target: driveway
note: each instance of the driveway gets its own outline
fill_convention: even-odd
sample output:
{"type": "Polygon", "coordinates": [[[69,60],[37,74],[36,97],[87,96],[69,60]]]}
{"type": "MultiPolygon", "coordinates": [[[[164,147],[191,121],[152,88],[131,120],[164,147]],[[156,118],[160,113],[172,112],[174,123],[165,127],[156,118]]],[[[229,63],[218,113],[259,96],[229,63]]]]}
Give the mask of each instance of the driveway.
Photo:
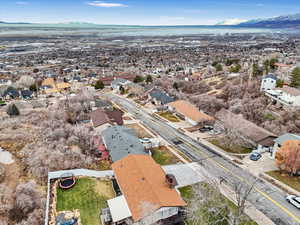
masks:
{"type": "Polygon", "coordinates": [[[250,160],[249,156],[247,156],[243,159],[243,163],[244,165],[240,167],[243,167],[253,174],[257,176],[261,173],[274,170],[275,170],[279,169],[276,167],[275,160],[270,157],[270,153],[263,153],[261,158],[257,161],[254,161],[250,160]]]}

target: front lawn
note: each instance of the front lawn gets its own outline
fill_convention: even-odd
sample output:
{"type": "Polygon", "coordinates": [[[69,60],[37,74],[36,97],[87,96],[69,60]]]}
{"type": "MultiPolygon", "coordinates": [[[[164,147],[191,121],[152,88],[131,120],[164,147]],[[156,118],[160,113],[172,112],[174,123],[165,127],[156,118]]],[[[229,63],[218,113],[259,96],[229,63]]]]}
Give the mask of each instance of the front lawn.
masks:
{"type": "Polygon", "coordinates": [[[158,112],[157,114],[162,117],[170,121],[171,122],[180,122],[180,120],[175,116],[171,113],[169,112],[158,112]]]}
{"type": "Polygon", "coordinates": [[[127,124],[124,126],[134,129],[139,139],[140,138],[152,138],[152,135],[150,134],[142,127],[137,123],[133,123],[135,124],[127,124]]]}
{"type": "Polygon", "coordinates": [[[269,172],[265,172],[269,175],[275,179],[278,180],[294,189],[300,192],[300,177],[298,176],[291,176],[287,173],[285,172],[275,171],[271,171],[269,172]]]}
{"type": "MultiPolygon", "coordinates": [[[[229,210],[229,211],[225,210],[221,212],[218,212],[222,214],[217,215],[213,214],[210,211],[210,204],[209,202],[207,206],[204,205],[197,210],[197,215],[199,215],[199,218],[204,218],[205,221],[201,220],[206,225],[211,225],[215,224],[220,225],[228,225],[229,223],[225,220],[220,220],[222,216],[222,218],[226,218],[229,213],[229,212],[236,213],[237,211],[237,206],[230,200],[224,196],[223,197],[223,194],[221,198],[211,199],[213,202],[212,206],[218,203],[223,204],[225,203],[229,210]]],[[[187,205],[188,208],[191,203],[192,199],[196,196],[194,196],[194,191],[193,187],[197,187],[197,185],[192,185],[194,186],[189,186],[183,187],[178,189],[183,199],[187,202],[188,206],[187,205]]],[[[246,215],[245,216],[245,220],[240,223],[239,225],[258,225],[256,222],[251,219],[246,215]]],[[[194,224],[194,221],[188,221],[188,219],[185,223],[186,225],[190,225],[194,224]]],[[[204,184],[197,184],[210,189],[210,185],[204,184]]]]}
{"type": "Polygon", "coordinates": [[[62,211],[66,211],[70,210],[79,209],[80,213],[81,222],[85,225],[101,225],[99,214],[102,208],[107,208],[107,200],[115,197],[111,182],[107,181],[99,180],[91,178],[78,178],[75,186],[68,190],[63,190],[57,187],[57,199],[56,208],[57,212],[62,211]]]}
{"type": "MultiPolygon", "coordinates": [[[[230,147],[224,144],[223,138],[218,138],[220,139],[213,139],[209,140],[209,142],[218,147],[229,153],[238,154],[245,154],[253,152],[251,148],[247,148],[239,145],[234,145],[233,143],[230,147]]],[[[224,138],[226,138],[225,136],[224,138]]]]}
{"type": "Polygon", "coordinates": [[[152,157],[158,164],[162,165],[166,165],[175,164],[181,161],[168,149],[164,146],[160,146],[162,147],[154,148],[151,151],[152,153],[152,157]]]}

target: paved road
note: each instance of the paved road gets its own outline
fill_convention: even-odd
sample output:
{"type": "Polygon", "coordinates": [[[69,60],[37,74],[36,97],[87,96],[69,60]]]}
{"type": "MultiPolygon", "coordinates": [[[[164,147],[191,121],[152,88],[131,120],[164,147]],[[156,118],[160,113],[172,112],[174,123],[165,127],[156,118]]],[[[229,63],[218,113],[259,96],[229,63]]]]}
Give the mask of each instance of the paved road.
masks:
{"type": "Polygon", "coordinates": [[[176,129],[170,126],[163,121],[151,115],[134,103],[124,98],[119,97],[115,95],[107,94],[105,96],[130,113],[137,119],[154,132],[158,134],[172,145],[174,139],[180,140],[183,142],[175,147],[177,148],[192,160],[202,165],[209,173],[215,177],[224,179],[229,186],[238,183],[243,184],[243,188],[246,190],[254,183],[256,184],[249,198],[249,201],[259,210],[272,220],[277,225],[300,225],[300,211],[285,201],[285,197],[286,193],[256,177],[239,167],[229,160],[228,160],[209,147],[187,136],[176,129]]]}

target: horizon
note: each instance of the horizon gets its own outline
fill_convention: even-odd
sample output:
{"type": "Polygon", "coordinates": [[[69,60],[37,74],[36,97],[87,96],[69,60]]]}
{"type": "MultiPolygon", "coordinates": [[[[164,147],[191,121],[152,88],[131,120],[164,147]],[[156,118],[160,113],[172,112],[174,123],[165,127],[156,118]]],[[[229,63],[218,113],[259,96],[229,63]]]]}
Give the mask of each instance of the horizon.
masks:
{"type": "Polygon", "coordinates": [[[279,0],[274,3],[270,0],[265,0],[250,2],[243,0],[237,0],[225,1],[227,0],[213,1],[205,0],[201,2],[195,0],[185,1],[175,1],[167,0],[163,2],[156,0],[149,2],[144,0],[140,1],[136,0],[119,0],[97,1],[66,0],[62,1],[54,0],[48,0],[40,1],[36,0],[22,1],[15,1],[3,0],[0,12],[0,20],[9,23],[59,24],[74,23],[89,23],[97,25],[151,26],[176,26],[215,25],[224,21],[230,25],[254,19],[269,18],[285,15],[296,14],[300,12],[300,4],[295,0],[291,0],[287,1],[279,0]]]}

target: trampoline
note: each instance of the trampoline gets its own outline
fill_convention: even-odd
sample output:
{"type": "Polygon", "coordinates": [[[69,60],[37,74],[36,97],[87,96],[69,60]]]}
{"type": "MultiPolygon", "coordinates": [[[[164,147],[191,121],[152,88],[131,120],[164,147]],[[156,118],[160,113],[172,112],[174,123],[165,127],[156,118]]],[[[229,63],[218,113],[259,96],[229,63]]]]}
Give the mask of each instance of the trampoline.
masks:
{"type": "Polygon", "coordinates": [[[62,189],[66,190],[71,188],[76,184],[76,180],[75,176],[71,173],[67,173],[62,175],[61,175],[59,183],[59,187],[62,189]]]}

